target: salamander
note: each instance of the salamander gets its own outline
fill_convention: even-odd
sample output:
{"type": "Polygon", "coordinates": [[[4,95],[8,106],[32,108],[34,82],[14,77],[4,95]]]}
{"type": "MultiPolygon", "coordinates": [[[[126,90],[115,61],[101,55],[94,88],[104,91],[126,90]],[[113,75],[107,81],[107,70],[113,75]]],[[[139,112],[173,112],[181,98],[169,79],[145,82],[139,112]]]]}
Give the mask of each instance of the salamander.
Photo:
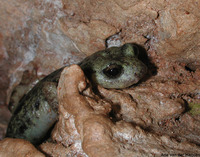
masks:
{"type": "MultiPolygon", "coordinates": [[[[62,67],[47,76],[40,81],[20,100],[16,110],[14,112],[8,125],[6,137],[19,138],[27,140],[34,144],[38,144],[42,142],[57,120],[58,118],[58,111],[57,88],[58,82],[62,71],[65,67],[62,67]]],[[[136,45],[127,43],[120,47],[114,47],[108,48],[104,50],[99,51],[87,57],[82,61],[78,64],[82,69],[89,80],[94,83],[100,85],[105,88],[114,88],[118,89],[125,88],[137,83],[145,74],[147,72],[147,68],[145,64],[140,60],[138,58],[139,51],[136,45]]]]}

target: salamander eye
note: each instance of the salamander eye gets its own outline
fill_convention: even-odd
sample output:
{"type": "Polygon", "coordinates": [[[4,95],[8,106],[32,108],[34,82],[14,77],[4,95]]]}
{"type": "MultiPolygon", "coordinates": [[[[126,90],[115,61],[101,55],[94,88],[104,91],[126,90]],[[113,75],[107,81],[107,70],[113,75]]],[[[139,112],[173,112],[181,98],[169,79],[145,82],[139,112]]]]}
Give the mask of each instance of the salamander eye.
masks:
{"type": "Polygon", "coordinates": [[[107,77],[115,79],[113,78],[115,78],[119,77],[121,74],[123,70],[122,66],[116,64],[112,64],[110,65],[103,70],[103,72],[107,77]]]}

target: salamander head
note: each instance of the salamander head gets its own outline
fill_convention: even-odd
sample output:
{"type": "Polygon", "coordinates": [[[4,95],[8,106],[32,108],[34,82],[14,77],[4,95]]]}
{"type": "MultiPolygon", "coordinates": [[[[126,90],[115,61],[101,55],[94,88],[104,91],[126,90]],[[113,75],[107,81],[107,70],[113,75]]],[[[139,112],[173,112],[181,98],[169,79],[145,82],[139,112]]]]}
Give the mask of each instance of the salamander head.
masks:
{"type": "Polygon", "coordinates": [[[99,84],[105,88],[125,88],[130,86],[136,83],[144,76],[147,71],[147,67],[146,66],[143,62],[138,59],[138,55],[139,53],[136,45],[132,44],[126,44],[121,47],[112,47],[105,50],[94,53],[93,55],[85,59],[80,65],[85,72],[86,70],[86,75],[90,75],[91,74],[92,81],[93,81],[99,84]]]}

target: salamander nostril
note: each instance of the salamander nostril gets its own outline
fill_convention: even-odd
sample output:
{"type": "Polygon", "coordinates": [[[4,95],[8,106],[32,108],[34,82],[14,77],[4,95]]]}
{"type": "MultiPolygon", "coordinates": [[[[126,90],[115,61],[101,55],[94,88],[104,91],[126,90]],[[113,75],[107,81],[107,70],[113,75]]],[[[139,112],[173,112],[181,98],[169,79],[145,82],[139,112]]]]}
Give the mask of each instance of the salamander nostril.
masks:
{"type": "Polygon", "coordinates": [[[103,72],[107,77],[112,78],[116,78],[120,76],[122,72],[122,68],[123,70],[122,66],[116,64],[112,64],[110,65],[103,70],[103,72]]]}

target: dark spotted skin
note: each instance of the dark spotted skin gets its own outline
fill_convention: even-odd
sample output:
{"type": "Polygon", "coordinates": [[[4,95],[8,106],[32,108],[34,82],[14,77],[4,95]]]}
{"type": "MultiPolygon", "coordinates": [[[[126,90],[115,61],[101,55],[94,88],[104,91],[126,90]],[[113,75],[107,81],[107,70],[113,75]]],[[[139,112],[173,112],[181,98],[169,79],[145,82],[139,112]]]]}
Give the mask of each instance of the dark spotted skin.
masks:
{"type": "MultiPolygon", "coordinates": [[[[6,136],[8,137],[25,139],[29,141],[34,144],[38,144],[42,142],[46,137],[48,132],[53,126],[57,120],[58,116],[58,112],[57,87],[61,72],[64,68],[64,67],[55,71],[43,79],[30,90],[20,101],[17,108],[13,114],[8,126],[6,136]]],[[[99,84],[105,88],[125,88],[130,86],[136,83],[143,77],[147,70],[147,68],[137,57],[138,52],[137,47],[133,44],[126,44],[121,47],[114,47],[97,52],[90,56],[84,59],[79,65],[82,69],[89,80],[95,83],[99,84]]]]}
{"type": "Polygon", "coordinates": [[[58,82],[59,78],[63,68],[62,68],[49,75],[42,80],[26,95],[21,99],[17,108],[13,114],[13,115],[9,123],[6,136],[9,137],[26,139],[34,144],[37,144],[45,138],[48,131],[56,121],[57,120],[58,112],[57,114],[58,107],[57,94],[56,89],[58,82]]]}

